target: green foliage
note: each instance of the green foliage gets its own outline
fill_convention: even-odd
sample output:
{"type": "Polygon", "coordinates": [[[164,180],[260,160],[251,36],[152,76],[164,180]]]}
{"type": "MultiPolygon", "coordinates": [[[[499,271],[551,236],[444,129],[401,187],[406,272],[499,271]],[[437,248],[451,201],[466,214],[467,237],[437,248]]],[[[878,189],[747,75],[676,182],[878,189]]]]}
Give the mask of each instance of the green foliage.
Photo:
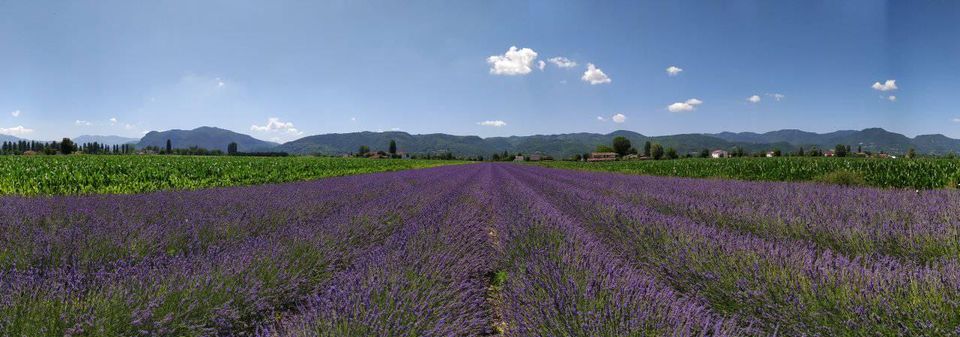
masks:
{"type": "Polygon", "coordinates": [[[651,146],[650,155],[652,158],[657,160],[661,159],[664,155],[664,151],[663,147],[659,144],[656,144],[656,143],[651,146]]]}
{"type": "Polygon", "coordinates": [[[849,151],[849,147],[841,144],[837,144],[835,147],[834,151],[834,155],[837,157],[845,157],[848,155],[849,151]]]}
{"type": "Polygon", "coordinates": [[[618,155],[623,156],[628,153],[632,146],[630,141],[626,137],[618,136],[613,139],[612,144],[613,149],[618,155]]]}
{"type": "Polygon", "coordinates": [[[615,150],[611,147],[606,145],[602,145],[602,144],[597,146],[595,152],[615,152],[615,150]]]}
{"type": "Polygon", "coordinates": [[[841,171],[852,172],[861,176],[866,185],[880,187],[917,188],[942,188],[951,184],[951,181],[960,181],[960,159],[921,158],[910,160],[848,157],[844,158],[804,157],[745,158],[709,159],[690,159],[667,161],[625,161],[594,163],[562,162],[540,163],[546,166],[576,169],[670,176],[694,177],[707,178],[711,177],[750,180],[783,181],[811,181],[831,173],[841,171]]]}
{"type": "Polygon", "coordinates": [[[325,177],[429,167],[457,163],[448,161],[418,160],[376,160],[345,158],[301,157],[244,157],[240,156],[224,157],[126,155],[108,156],[84,156],[0,156],[0,195],[47,195],[109,193],[139,193],[159,190],[186,189],[300,181],[325,177]]]}
{"type": "Polygon", "coordinates": [[[678,154],[676,150],[671,147],[666,149],[665,155],[667,159],[676,159],[678,158],[678,154]]]}

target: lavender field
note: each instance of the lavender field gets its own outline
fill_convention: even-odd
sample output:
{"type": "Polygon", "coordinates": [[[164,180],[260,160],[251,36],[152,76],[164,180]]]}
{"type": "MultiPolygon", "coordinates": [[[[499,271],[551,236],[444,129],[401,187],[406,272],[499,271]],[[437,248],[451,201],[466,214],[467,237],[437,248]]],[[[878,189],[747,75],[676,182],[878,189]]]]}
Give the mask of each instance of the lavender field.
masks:
{"type": "Polygon", "coordinates": [[[854,188],[815,184],[656,177],[565,170],[514,164],[473,164],[331,178],[306,182],[138,194],[0,198],[0,335],[7,336],[769,336],[939,336],[960,334],[960,193],[955,190],[914,190],[854,188]]]}

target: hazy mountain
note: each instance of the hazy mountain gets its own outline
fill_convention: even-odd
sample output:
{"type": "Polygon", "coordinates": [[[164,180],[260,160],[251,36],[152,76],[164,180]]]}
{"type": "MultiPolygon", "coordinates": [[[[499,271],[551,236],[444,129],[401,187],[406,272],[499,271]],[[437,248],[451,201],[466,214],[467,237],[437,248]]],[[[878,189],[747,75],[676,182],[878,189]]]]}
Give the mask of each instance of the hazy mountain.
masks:
{"type": "Polygon", "coordinates": [[[638,150],[647,141],[655,142],[675,149],[681,154],[697,152],[703,149],[731,149],[741,146],[747,153],[777,149],[786,152],[795,151],[800,147],[807,149],[817,146],[822,149],[831,149],[838,144],[850,145],[855,151],[859,144],[865,151],[903,153],[913,147],[920,153],[942,154],[952,152],[960,152],[960,140],[952,139],[942,135],[923,135],[912,138],[878,128],[859,130],[842,130],[823,134],[796,130],[782,130],[763,133],[742,132],[738,133],[726,132],[714,134],[683,134],[651,137],[630,131],[620,130],[608,134],[582,133],[481,138],[477,136],[461,136],[438,133],[432,134],[411,134],[404,132],[363,132],[328,134],[309,136],[279,145],[227,130],[210,127],[202,127],[192,130],[172,130],[161,132],[150,132],[140,140],[137,147],[152,146],[164,147],[167,139],[171,139],[174,147],[181,148],[192,146],[224,150],[230,142],[237,142],[241,151],[282,151],[294,154],[321,154],[336,155],[356,152],[362,146],[368,146],[374,151],[387,151],[390,140],[395,140],[400,151],[410,153],[441,153],[448,152],[464,156],[487,156],[505,151],[512,153],[532,153],[539,152],[560,158],[593,151],[600,144],[610,144],[614,137],[621,136],[628,138],[638,150]]]}
{"type": "Polygon", "coordinates": [[[171,140],[173,148],[187,148],[192,146],[196,146],[212,150],[218,149],[226,152],[229,143],[234,142],[238,143],[238,150],[242,152],[263,151],[269,151],[278,145],[277,143],[269,142],[257,139],[247,135],[223,129],[212,127],[201,127],[191,130],[181,130],[177,129],[159,132],[157,131],[152,131],[146,134],[137,144],[138,149],[148,146],[157,146],[164,149],[167,139],[171,140]]]}
{"type": "Polygon", "coordinates": [[[505,151],[512,153],[533,153],[538,152],[558,157],[564,157],[593,151],[600,144],[610,144],[614,137],[621,136],[628,138],[639,149],[645,141],[657,142],[667,147],[672,147],[681,153],[696,152],[706,148],[711,149],[720,148],[729,149],[739,145],[749,151],[760,151],[778,147],[785,151],[793,150],[792,146],[785,143],[775,145],[728,141],[715,137],[699,134],[692,134],[650,137],[634,132],[621,130],[607,134],[581,133],[480,138],[476,136],[457,136],[445,134],[433,134],[413,135],[403,132],[360,132],[309,136],[280,145],[275,150],[298,154],[318,153],[329,154],[339,154],[355,152],[363,145],[370,147],[374,151],[382,150],[386,152],[390,140],[396,140],[399,151],[411,153],[432,153],[451,152],[458,155],[480,155],[487,156],[505,151]]]}
{"type": "Polygon", "coordinates": [[[99,135],[82,135],[72,139],[71,140],[75,143],[79,144],[96,142],[102,144],[111,145],[119,145],[131,143],[137,143],[140,139],[110,135],[103,136],[99,135]]]}
{"type": "Polygon", "coordinates": [[[13,136],[4,134],[0,134],[0,142],[9,142],[23,140],[23,139],[13,136]]]}
{"type": "Polygon", "coordinates": [[[921,153],[943,154],[953,152],[960,152],[960,140],[952,139],[939,134],[931,135],[921,135],[911,139],[901,134],[887,131],[881,128],[870,128],[859,131],[853,130],[844,130],[821,134],[797,130],[780,130],[760,134],[749,132],[734,133],[728,132],[707,135],[730,141],[747,142],[756,144],[787,143],[796,147],[802,146],[807,147],[817,146],[822,149],[834,148],[838,144],[849,145],[855,150],[859,145],[865,151],[897,153],[904,153],[912,148],[921,153]]]}

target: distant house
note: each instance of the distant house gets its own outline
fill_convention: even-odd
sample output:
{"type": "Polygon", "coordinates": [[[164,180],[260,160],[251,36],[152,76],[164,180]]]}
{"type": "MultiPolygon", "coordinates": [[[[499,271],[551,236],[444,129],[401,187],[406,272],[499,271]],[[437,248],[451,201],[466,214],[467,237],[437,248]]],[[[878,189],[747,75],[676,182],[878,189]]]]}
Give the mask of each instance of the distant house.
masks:
{"type": "Polygon", "coordinates": [[[529,157],[529,161],[538,161],[542,160],[542,155],[540,154],[531,154],[529,157]]]}
{"type": "Polygon", "coordinates": [[[613,152],[593,152],[587,160],[587,161],[591,162],[602,161],[615,161],[617,158],[617,154],[613,152]]]}
{"type": "Polygon", "coordinates": [[[765,156],[769,158],[771,157],[775,157],[775,152],[773,151],[770,151],[766,152],[765,156]]]}
{"type": "Polygon", "coordinates": [[[525,160],[524,157],[525,156],[520,155],[516,155],[514,161],[517,162],[521,162],[525,160]]]}
{"type": "Polygon", "coordinates": [[[636,154],[630,154],[625,156],[621,159],[626,160],[636,160],[640,159],[640,156],[636,154]]]}
{"type": "Polygon", "coordinates": [[[719,150],[719,149],[711,152],[711,158],[726,158],[730,156],[728,151],[723,150],[719,150]]]}
{"type": "Polygon", "coordinates": [[[835,151],[833,150],[827,150],[829,151],[825,151],[823,154],[824,157],[834,157],[835,155],[835,151]]]}

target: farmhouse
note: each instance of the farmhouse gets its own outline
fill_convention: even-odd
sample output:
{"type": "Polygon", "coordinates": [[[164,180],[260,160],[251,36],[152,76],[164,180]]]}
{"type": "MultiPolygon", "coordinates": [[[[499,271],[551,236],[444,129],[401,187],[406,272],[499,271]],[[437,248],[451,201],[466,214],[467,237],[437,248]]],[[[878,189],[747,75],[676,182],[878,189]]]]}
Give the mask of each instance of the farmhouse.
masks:
{"type": "Polygon", "coordinates": [[[730,156],[728,152],[724,150],[719,150],[719,149],[711,152],[711,158],[725,158],[730,156]]]}
{"type": "Polygon", "coordinates": [[[775,152],[773,151],[770,151],[766,152],[765,156],[769,158],[771,157],[775,157],[775,152]]]}
{"type": "Polygon", "coordinates": [[[524,161],[524,156],[520,155],[516,155],[514,161],[516,162],[520,162],[524,161]]]}
{"type": "Polygon", "coordinates": [[[617,154],[613,152],[594,152],[590,154],[590,158],[586,160],[590,162],[601,161],[613,161],[617,159],[617,154]]]}
{"type": "Polygon", "coordinates": [[[542,155],[540,154],[531,154],[529,157],[529,161],[538,161],[542,160],[542,155]]]}
{"type": "Polygon", "coordinates": [[[835,154],[834,150],[828,150],[823,153],[824,157],[834,157],[835,155],[835,154]]]}

